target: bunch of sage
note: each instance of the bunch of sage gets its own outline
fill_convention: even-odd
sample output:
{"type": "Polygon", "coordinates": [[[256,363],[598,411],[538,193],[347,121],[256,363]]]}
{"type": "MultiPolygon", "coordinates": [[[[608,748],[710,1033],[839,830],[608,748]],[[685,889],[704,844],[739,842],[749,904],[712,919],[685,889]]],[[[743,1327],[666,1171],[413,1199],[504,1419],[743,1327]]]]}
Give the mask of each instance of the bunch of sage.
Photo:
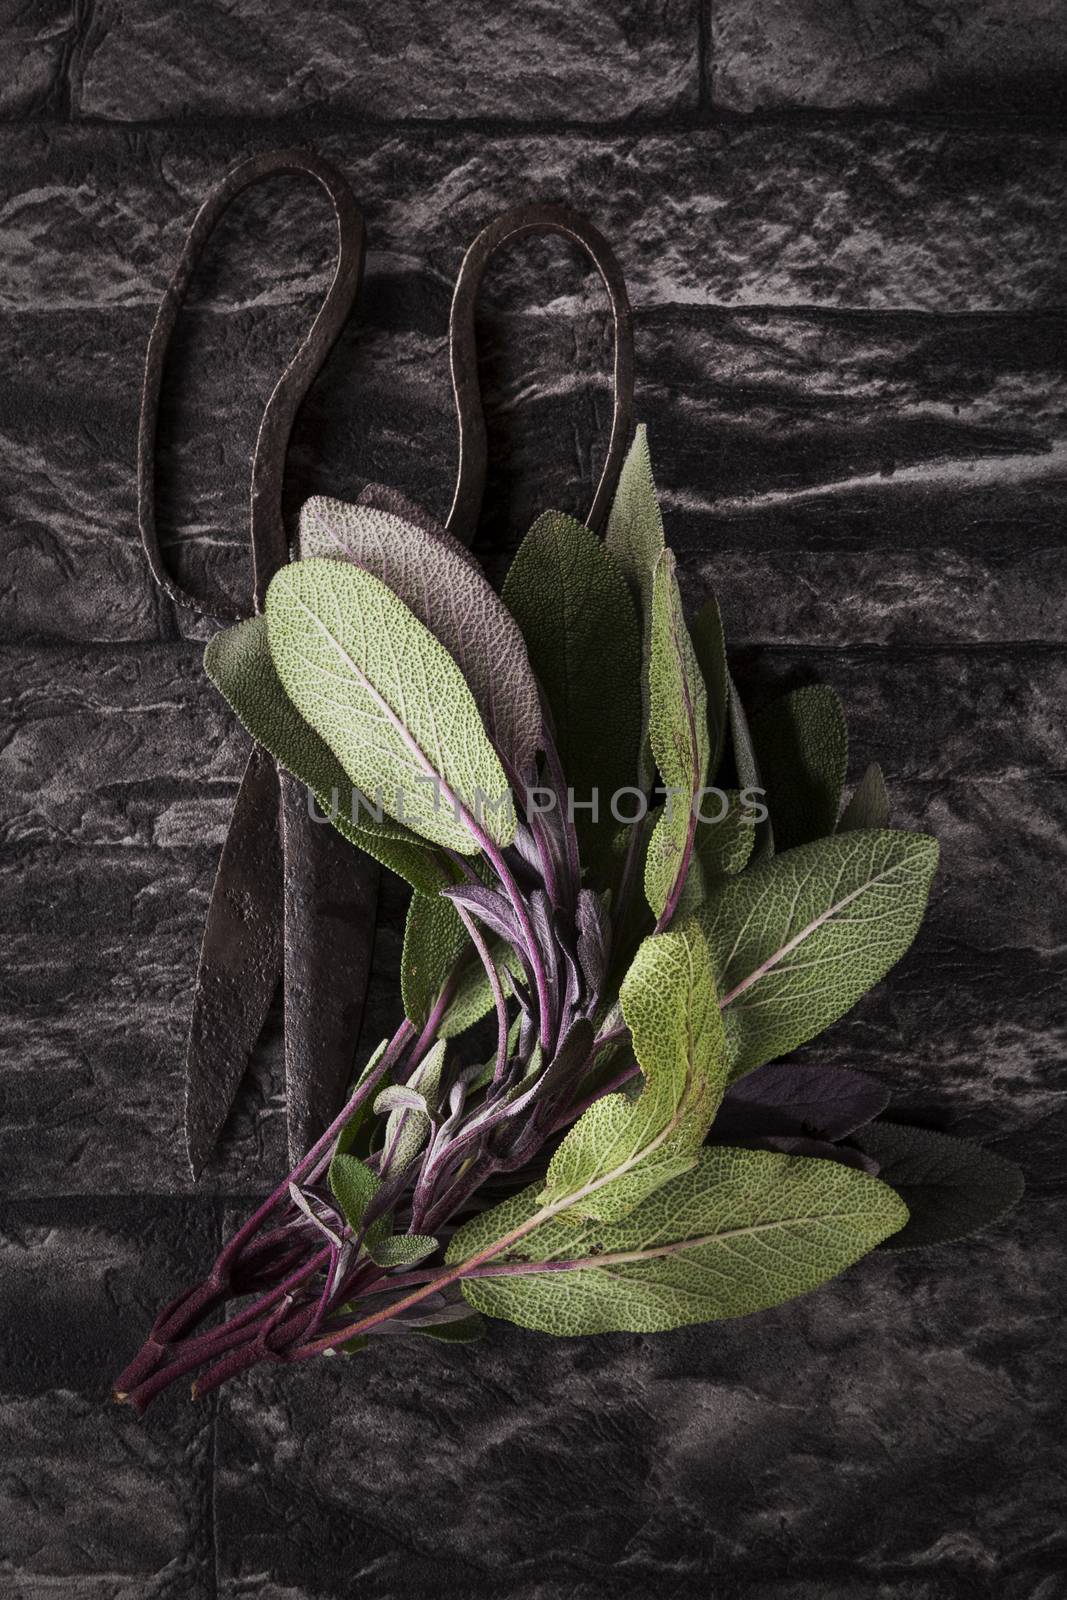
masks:
{"type": "Polygon", "coordinates": [[[1016,1169],[970,1144],[884,1120],[888,1093],[866,1076],[787,1057],[841,1017],[908,950],[923,916],[939,850],[933,838],[891,828],[883,776],[872,766],[845,803],[847,736],[840,702],[827,686],[801,687],[748,719],[731,675],[715,599],[687,624],[642,431],[629,453],[603,543],[573,518],[548,512],[528,532],[498,597],[467,550],[401,497],[372,489],[355,506],[315,498],[301,511],[300,556],[273,578],[264,614],[218,635],[207,648],[206,669],[253,737],[302,782],[332,825],[412,886],[400,975],[404,1020],[367,1060],[337,1121],[222,1250],[209,1276],[163,1312],[115,1391],[140,1410],[176,1377],[194,1375],[201,1395],[256,1363],[355,1352],[386,1333],[468,1341],[494,1316],[555,1335],[657,1331],[754,1312],[818,1287],[879,1244],[929,1244],[960,1236],[1018,1199],[1016,1169]]]}

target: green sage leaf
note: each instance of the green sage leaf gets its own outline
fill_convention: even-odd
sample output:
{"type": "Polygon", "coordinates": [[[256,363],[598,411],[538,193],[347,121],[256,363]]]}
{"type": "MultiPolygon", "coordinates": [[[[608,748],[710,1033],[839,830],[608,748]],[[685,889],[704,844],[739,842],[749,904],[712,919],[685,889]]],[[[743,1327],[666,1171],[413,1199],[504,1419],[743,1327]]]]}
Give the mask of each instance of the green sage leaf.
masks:
{"type": "Polygon", "coordinates": [[[977,1144],[928,1129],[875,1121],[854,1134],[853,1143],[879,1163],[879,1177],[900,1195],[909,1208],[909,1221],[887,1244],[887,1248],[900,1249],[919,1248],[956,1241],[996,1222],[1018,1203],[1024,1191],[1023,1175],[1017,1166],[977,1144]]]}
{"type": "Polygon", "coordinates": [[[548,1219],[509,1244],[507,1236],[530,1225],[542,1202],[533,1187],[461,1227],[448,1249],[449,1262],[470,1260],[501,1240],[505,1251],[477,1269],[488,1275],[462,1279],[463,1296],[478,1312],[561,1337],[618,1331],[646,1333],[750,1314],[814,1289],[851,1265],[906,1222],[907,1208],[891,1188],[863,1172],[837,1163],[754,1150],[715,1148],[705,1150],[698,1164],[652,1194],[621,1221],[548,1219]]]}
{"type": "Polygon", "coordinates": [[[709,743],[708,782],[714,782],[723,756],[729,717],[729,697],[730,677],[727,662],[724,628],[716,599],[712,595],[699,611],[690,628],[690,634],[701,676],[706,690],[709,743]]]}
{"type": "Polygon", "coordinates": [[[887,828],[889,821],[889,802],[882,772],[878,764],[871,764],[866,770],[862,779],[845,808],[837,825],[837,832],[845,832],[875,828],[887,828]]]}
{"type": "MultiPolygon", "coordinates": [[[[708,888],[722,880],[737,875],[747,866],[753,851],[757,824],[754,811],[736,790],[722,791],[725,798],[725,810],[716,821],[709,815],[699,821],[694,843],[694,853],[708,888]]],[[[711,813],[717,804],[710,796],[706,802],[706,813],[711,813]]],[[[724,809],[720,799],[717,809],[724,809]]]]}
{"type": "MultiPolygon", "coordinates": [[[[454,993],[445,1011],[438,1029],[438,1037],[443,1040],[455,1038],[479,1021],[493,1009],[494,1001],[487,973],[477,955],[472,955],[460,972],[454,993]]],[[[511,992],[507,969],[518,972],[521,968],[518,958],[506,941],[495,936],[489,936],[486,941],[506,998],[511,992]]]]}
{"type": "Polygon", "coordinates": [[[430,1236],[396,1234],[382,1239],[368,1246],[369,1253],[377,1265],[389,1268],[400,1266],[413,1267],[425,1260],[438,1248],[438,1240],[430,1236]]]}
{"type": "Polygon", "coordinates": [[[648,736],[649,714],[648,676],[651,652],[653,584],[656,567],[665,547],[663,522],[651,466],[645,426],[636,428],[634,439],[623,465],[605,533],[605,545],[617,563],[630,590],[638,619],[642,646],[643,669],[641,675],[643,711],[637,782],[646,793],[651,786],[654,774],[651,746],[648,736]]]}
{"type": "Polygon", "coordinates": [[[546,1205],[565,1201],[569,1214],[611,1220],[627,1214],[645,1196],[694,1163],[725,1089],[726,1065],[723,1031],[709,951],[695,922],[645,939],[620,989],[620,999],[644,1085],[636,1098],[617,1092],[597,1100],[567,1133],[550,1163],[541,1199],[546,1205]]]}
{"type": "MultiPolygon", "coordinates": [[[[358,1235],[361,1230],[364,1214],[380,1187],[379,1179],[360,1159],[350,1154],[339,1152],[332,1157],[328,1173],[329,1185],[354,1235],[358,1235]]],[[[364,1242],[369,1249],[390,1230],[387,1218],[379,1218],[368,1228],[364,1242]]]]}
{"type": "Polygon", "coordinates": [[[470,944],[469,937],[452,903],[439,895],[413,895],[408,907],[401,964],[401,988],[405,1017],[420,1030],[428,1020],[444,986],[470,944]]]}
{"type": "Polygon", "coordinates": [[[721,884],[697,919],[708,940],[720,989],[733,1078],[805,1043],[845,1013],[908,950],[921,921],[939,854],[934,838],[892,830],[842,834],[787,851],[721,884]]]}
{"type": "Polygon", "coordinates": [[[751,719],[751,733],[771,819],[776,850],[784,851],[834,833],[840,807],[847,764],[848,739],[844,713],[836,693],[826,685],[810,685],[778,698],[751,719]]]}
{"type": "Polygon", "coordinates": [[[454,879],[438,852],[402,824],[383,814],[380,821],[367,798],[353,792],[353,784],[334,752],[301,715],[285,693],[269,652],[266,616],[257,616],[216,635],[205,648],[205,670],[251,736],[289,773],[307,786],[318,805],[344,837],[427,895],[454,879]]]}
{"type": "Polygon", "coordinates": [[[728,714],[735,771],[742,797],[759,798],[768,814],[757,826],[754,853],[761,858],[773,855],[776,846],[763,782],[753,743],[750,725],[734,681],[731,676],[728,693],[728,714]]]}
{"type": "Polygon", "coordinates": [[[375,1110],[388,1111],[382,1140],[381,1173],[394,1177],[404,1172],[420,1153],[428,1138],[440,1105],[442,1080],[447,1044],[440,1038],[430,1049],[405,1086],[393,1086],[383,1091],[375,1101],[375,1110]]]}
{"type": "Polygon", "coordinates": [[[707,695],[685,623],[672,552],[665,550],[658,561],[653,582],[651,648],[649,674],[650,738],[656,763],[668,795],[651,837],[645,867],[645,891],[652,910],[659,918],[679,891],[688,868],[696,825],[696,809],[707,777],[709,754],[707,695]]]}
{"type": "Polygon", "coordinates": [[[721,818],[712,821],[714,811],[723,805],[710,796],[705,801],[707,821],[698,819],[691,862],[677,913],[678,917],[688,917],[703,905],[722,881],[741,872],[749,862],[755,843],[757,825],[752,811],[742,800],[738,791],[724,791],[725,811],[721,818]]]}
{"type": "Polygon", "coordinates": [[[369,571],[342,562],[314,559],[287,564],[272,579],[266,603],[270,651],[286,694],[337,755],[352,782],[429,841],[472,856],[480,848],[466,818],[472,817],[499,847],[511,843],[516,825],[504,773],[471,693],[452,657],[394,593],[369,571]]]}
{"type": "Polygon", "coordinates": [[[534,523],[515,556],[504,585],[503,598],[522,631],[534,669],[551,711],[562,769],[577,803],[575,818],[584,862],[601,870],[610,853],[614,825],[609,808],[616,791],[634,784],[641,736],[640,639],[636,614],[625,582],[610,554],[588,528],[560,513],[546,513],[534,523]],[[597,820],[584,806],[594,793],[598,796],[597,820]]]}
{"type": "MultiPolygon", "coordinates": [[[[369,1137],[365,1136],[366,1126],[372,1114],[372,1101],[369,1096],[359,1104],[342,1129],[334,1147],[334,1155],[351,1153],[368,1154],[369,1137]]],[[[388,1047],[389,1039],[383,1039],[373,1051],[362,1071],[355,1080],[352,1089],[353,1094],[368,1078],[388,1047]]]]}
{"type": "Polygon", "coordinates": [[[381,579],[453,657],[464,675],[493,743],[515,774],[524,779],[532,775],[541,731],[541,712],[536,683],[519,626],[467,550],[443,530],[433,534],[396,514],[367,504],[355,505],[316,496],[303,504],[300,516],[300,547],[302,556],[347,559],[381,579]]]}

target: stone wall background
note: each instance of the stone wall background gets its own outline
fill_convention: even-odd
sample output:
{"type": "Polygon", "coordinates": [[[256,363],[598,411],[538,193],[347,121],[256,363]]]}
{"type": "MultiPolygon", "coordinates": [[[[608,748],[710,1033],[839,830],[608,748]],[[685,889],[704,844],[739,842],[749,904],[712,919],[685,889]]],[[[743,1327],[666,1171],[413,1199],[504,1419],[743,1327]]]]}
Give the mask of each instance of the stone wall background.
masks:
{"type": "MultiPolygon", "coordinates": [[[[441,3],[0,2],[0,406],[3,975],[0,1274],[0,1593],[16,1600],[279,1600],[508,1595],[510,1600],[643,1600],[650,1594],[767,1600],[1055,1600],[1065,1595],[1062,1428],[1065,752],[1067,12],[1053,0],[613,0],[441,3]],[[622,256],[637,314],[639,393],[688,594],[718,588],[739,663],[755,685],[824,677],[843,694],[853,730],[852,775],[882,759],[901,821],[936,831],[945,856],[928,924],[908,960],[816,1049],[880,1076],[931,1121],[1020,1158],[1031,1188],[1017,1216],[966,1246],[869,1261],[821,1293],[734,1326],[559,1344],[501,1325],[473,1352],[390,1347],[355,1369],[264,1372],[197,1407],[175,1395],[140,1424],[107,1402],[108,1384],[154,1308],[206,1265],[217,1234],[283,1161],[276,1037],[267,1041],[218,1163],[194,1190],[180,1151],[182,1056],[198,938],[246,742],[200,672],[201,629],[155,593],[136,539],[134,457],[140,366],[155,304],[198,200],[231,162],[258,149],[311,143],[346,171],[366,211],[370,245],[365,297],[298,422],[286,500],[388,481],[443,511],[455,468],[445,336],[449,292],[466,242],[497,208],[536,195],[587,208],[622,256]]],[[[162,486],[171,557],[189,578],[244,588],[247,461],[261,406],[328,281],[331,228],[314,190],[285,180],[235,205],[204,264],[170,370],[162,486]]],[[[494,571],[540,504],[587,505],[608,420],[606,315],[594,282],[563,246],[520,246],[492,271],[483,315],[497,511],[479,546],[494,571]]],[[[378,1039],[393,1008],[401,895],[386,898],[365,1037],[378,1039]]]]}

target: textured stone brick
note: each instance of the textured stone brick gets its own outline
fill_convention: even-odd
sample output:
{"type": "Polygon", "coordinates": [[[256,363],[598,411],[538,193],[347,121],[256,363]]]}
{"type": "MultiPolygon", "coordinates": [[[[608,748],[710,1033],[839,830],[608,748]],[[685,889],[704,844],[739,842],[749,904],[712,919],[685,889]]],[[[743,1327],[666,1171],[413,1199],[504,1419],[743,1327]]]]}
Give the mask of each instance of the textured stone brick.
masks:
{"type": "Polygon", "coordinates": [[[409,1348],[384,1338],[359,1357],[291,1372],[261,1371],[221,1398],[219,1504],[222,1594],[340,1598],[355,1582],[382,1596],[518,1596],[520,1600],[615,1595],[640,1600],[666,1583],[682,1594],[834,1596],[835,1600],[902,1594],[916,1600],[992,1593],[985,1580],[995,1570],[1024,1593],[1055,1570],[1064,1544],[1057,1499],[1057,1407],[1041,1364],[1055,1360],[1051,1332],[1033,1331],[1059,1251],[1046,1208],[975,1243],[933,1256],[868,1257],[841,1280],[809,1296],[755,1317],[648,1338],[616,1336],[562,1342],[494,1323],[482,1345],[456,1350],[409,1348]],[[1027,1511],[1005,1506],[1006,1480],[1027,1511]],[[418,1461],[420,1493],[410,1496],[412,1461],[418,1461]],[[299,1534],[278,1540],[281,1519],[299,1534]]]}
{"type": "MultiPolygon", "coordinates": [[[[0,836],[17,871],[19,848],[36,844],[134,850],[220,849],[249,740],[201,670],[199,644],[188,642],[119,651],[98,648],[41,650],[28,670],[14,650],[0,655],[0,710],[16,726],[1,754],[0,836]]],[[[1058,713],[1066,687],[1067,665],[1056,650],[943,650],[746,644],[732,654],[743,695],[752,708],[798,681],[816,679],[832,683],[848,710],[856,763],[879,759],[903,781],[1031,780],[1059,768],[1063,734],[1058,713]]]]}
{"type": "MultiPolygon", "coordinates": [[[[185,1192],[190,1185],[181,1143],[185,1038],[200,934],[218,855],[213,849],[162,849],[157,846],[21,847],[3,852],[2,873],[7,932],[6,1015],[0,1035],[0,1071],[6,1114],[0,1125],[0,1161],[11,1193],[33,1193],[41,1184],[62,1193],[185,1192]]],[[[1038,1125],[1054,1111],[1056,1075],[1062,1041],[1057,972],[1067,798],[1062,782],[1003,776],[910,782],[902,755],[904,735],[887,727],[887,706],[899,695],[900,717],[921,724],[927,709],[889,673],[877,674],[886,687],[880,710],[838,678],[852,717],[854,771],[883,754],[898,825],[927,828],[942,840],[943,861],[927,923],[906,962],[815,1047],[821,1058],[863,1067],[956,1122],[968,1118],[1002,1138],[1038,1125]]],[[[281,1078],[276,1021],[262,1048],[209,1181],[210,1190],[250,1194],[283,1169],[281,1078]]],[[[390,884],[380,919],[372,986],[360,1046],[364,1054],[400,1021],[396,986],[404,892],[390,884]]],[[[1037,1170],[1046,1179],[1059,1172],[1054,1161],[1037,1170]]]]}
{"type": "MultiPolygon", "coordinates": [[[[1065,303],[1061,240],[1067,208],[1067,141],[1058,130],[842,121],[761,121],[726,130],[614,135],[577,131],[499,135],[362,129],[304,135],[345,171],[367,211],[374,265],[401,283],[413,272],[449,291],[465,246],[492,214],[530,195],[560,200],[588,212],[617,246],[637,305],[780,305],[947,311],[1050,309],[1065,303]]],[[[243,125],[241,134],[207,124],[129,134],[119,129],[4,129],[0,141],[6,200],[6,267],[0,309],[64,309],[154,305],[194,209],[212,184],[238,156],[277,144],[277,133],[243,125]]],[[[228,264],[217,288],[230,297],[236,284],[245,304],[281,305],[323,283],[331,252],[326,207],[291,178],[235,207],[228,264]]],[[[518,249],[502,278],[530,291],[528,256],[518,249]]]]}
{"type": "MultiPolygon", "coordinates": [[[[130,5],[10,6],[4,17],[0,127],[0,496],[5,695],[0,768],[4,989],[0,1063],[0,1172],[17,1203],[0,1229],[0,1588],[17,1600],[312,1600],[514,1595],[516,1600],[643,1600],[651,1593],[779,1600],[1060,1600],[1064,1556],[1057,1333],[1063,1302],[1063,753],[1064,149],[1061,110],[1063,28],[1044,0],[1006,6],[694,4],[474,7],[130,5]],[[640,399],[688,598],[718,587],[750,703],[805,674],[833,682],[849,707],[854,778],[870,758],[885,762],[897,822],[936,831],[944,852],[928,923],[905,962],[812,1050],[883,1078],[900,1113],[985,1140],[1024,1163],[1030,1194],[1014,1220],[952,1250],[869,1260],[824,1292],[758,1318],[651,1339],[552,1341],[498,1325],[480,1348],[448,1351],[384,1340],[359,1362],[259,1373],[199,1410],[178,1392],[142,1424],[106,1403],[107,1385],[161,1304],[206,1268],[219,1236],[215,1203],[192,1201],[180,1141],[184,1040],[200,931],[245,742],[202,678],[196,637],[211,630],[158,602],[138,550],[133,478],[140,364],[153,310],[195,205],[227,165],[255,148],[315,144],[346,170],[368,215],[370,252],[365,300],[299,421],[285,491],[290,516],[308,491],[348,494],[373,477],[447,507],[455,467],[444,330],[462,248],[496,209],[539,193],[588,209],[618,247],[638,311],[640,399]],[[699,40],[713,95],[696,106],[699,40]],[[823,104],[850,114],[777,116],[823,104]]],[[[247,458],[261,405],[329,279],[331,224],[312,190],[290,182],[236,205],[198,277],[170,370],[160,482],[168,560],[191,582],[245,593],[247,458]]],[[[529,243],[493,267],[482,307],[496,510],[479,544],[494,570],[540,503],[585,508],[608,415],[601,291],[561,245],[529,243]]],[[[277,1013],[202,1192],[231,1198],[233,1221],[284,1163],[277,1013]]],[[[395,1024],[403,891],[387,878],[364,1031],[373,1042],[395,1024]]]]}
{"type": "Polygon", "coordinates": [[[779,5],[760,0],[717,0],[711,9],[712,97],[717,108],[748,112],[772,108],[844,108],[1033,113],[1061,111],[1067,99],[1067,18],[1057,0],[985,0],[961,7],[942,0],[807,0],[779,5]]]}
{"type": "Polygon", "coordinates": [[[0,1222],[0,1262],[4,1283],[4,1315],[0,1341],[0,1538],[4,1593],[14,1600],[39,1600],[47,1594],[71,1600],[145,1600],[165,1594],[179,1600],[201,1600],[212,1591],[212,1408],[165,1402],[146,1428],[109,1399],[112,1382],[163,1299],[171,1298],[194,1277],[204,1248],[218,1232],[210,1207],[141,1198],[131,1203],[94,1199],[34,1201],[5,1206],[0,1222]]]}
{"type": "Polygon", "coordinates": [[[37,653],[28,665],[17,650],[0,659],[6,714],[16,726],[0,757],[9,805],[5,838],[12,843],[46,839],[76,845],[220,847],[250,742],[204,673],[198,644],[130,649],[77,648],[37,653]]]}
{"type": "Polygon", "coordinates": [[[68,67],[77,46],[77,7],[73,0],[36,0],[33,5],[20,4],[18,0],[5,0],[0,7],[0,27],[2,31],[5,61],[0,83],[0,117],[14,119],[46,113],[63,113],[68,103],[68,67]]]}
{"type": "MultiPolygon", "coordinates": [[[[191,1188],[182,1145],[185,1041],[201,931],[218,855],[213,851],[148,853],[127,847],[113,851],[20,850],[5,863],[8,973],[2,1044],[5,1114],[1,1133],[7,1173],[22,1172],[10,1192],[177,1193],[191,1188]]],[[[280,1082],[276,1047],[248,1086],[235,1127],[228,1176],[239,1185],[261,1157],[261,1141],[279,1120],[280,1082]]]]}
{"type": "MultiPolygon", "coordinates": [[[[0,1123],[0,1160],[8,1193],[187,1193],[193,1188],[183,1142],[185,1049],[200,940],[218,859],[217,848],[139,848],[129,843],[120,847],[21,846],[0,854],[6,970],[4,1015],[0,1020],[0,1089],[6,1113],[0,1123]]],[[[201,1181],[200,1192],[256,1195],[286,1171],[281,1013],[274,1008],[211,1166],[201,1181]]],[[[388,890],[382,909],[360,1049],[365,1052],[401,1021],[397,979],[405,898],[399,887],[388,890]]]]}
{"type": "Polygon", "coordinates": [[[661,117],[695,108],[699,93],[698,0],[600,0],[562,9],[551,0],[530,0],[519,15],[488,0],[430,12],[416,1],[332,0],[296,11],[253,0],[223,7],[203,0],[174,9],[156,0],[134,7],[101,0],[94,8],[73,97],[79,115],[131,121],[237,116],[269,119],[308,111],[378,120],[486,118],[505,121],[603,122],[637,116],[661,117]]]}
{"type": "MultiPolygon", "coordinates": [[[[927,643],[1063,639],[1067,625],[1059,576],[1065,548],[1060,482],[1067,439],[1064,322],[1055,316],[952,318],[721,313],[670,307],[638,316],[639,415],[647,420],[670,532],[694,600],[714,585],[726,606],[733,641],[927,643]]],[[[10,529],[0,615],[11,639],[146,640],[172,632],[171,606],[157,597],[137,538],[134,471],[138,373],[147,320],[133,309],[0,319],[0,354],[15,375],[0,405],[0,504],[10,529]],[[115,375],[101,400],[100,371],[115,375]]],[[[313,491],[352,497],[370,476],[400,486],[443,514],[450,500],[456,447],[444,336],[448,305],[438,287],[414,281],[407,296],[377,275],[297,423],[284,494],[290,518],[313,491]]],[[[313,308],[290,303],[284,310],[193,311],[181,322],[160,436],[159,517],[168,563],[198,595],[248,597],[247,460],[265,399],[313,308]]],[[[490,301],[480,327],[493,468],[480,552],[497,579],[532,516],[550,504],[584,515],[604,450],[610,352],[606,313],[589,307],[520,308],[490,301]]],[[[182,613],[182,631],[207,636],[213,629],[182,613]]]]}

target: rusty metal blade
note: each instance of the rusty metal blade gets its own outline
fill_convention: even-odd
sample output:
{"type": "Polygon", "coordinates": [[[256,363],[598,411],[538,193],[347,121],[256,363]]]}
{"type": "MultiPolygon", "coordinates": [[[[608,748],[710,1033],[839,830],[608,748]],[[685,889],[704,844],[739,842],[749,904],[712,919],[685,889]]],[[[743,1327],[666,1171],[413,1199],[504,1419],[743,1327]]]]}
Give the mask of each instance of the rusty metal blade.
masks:
{"type": "Polygon", "coordinates": [[[252,751],[242,780],[212,892],[199,961],[187,1054],[185,1127],[188,1156],[194,1175],[198,1176],[216,1142],[266,1017],[282,971],[282,862],[280,842],[278,774],[273,760],[258,745],[252,751]]]}
{"type": "Polygon", "coordinates": [[[369,978],[375,926],[379,871],[376,862],[360,854],[326,821],[311,819],[305,786],[281,772],[284,875],[284,985],[286,1082],[290,1157],[294,1165],[341,1109],[351,1077],[369,978]]]}

